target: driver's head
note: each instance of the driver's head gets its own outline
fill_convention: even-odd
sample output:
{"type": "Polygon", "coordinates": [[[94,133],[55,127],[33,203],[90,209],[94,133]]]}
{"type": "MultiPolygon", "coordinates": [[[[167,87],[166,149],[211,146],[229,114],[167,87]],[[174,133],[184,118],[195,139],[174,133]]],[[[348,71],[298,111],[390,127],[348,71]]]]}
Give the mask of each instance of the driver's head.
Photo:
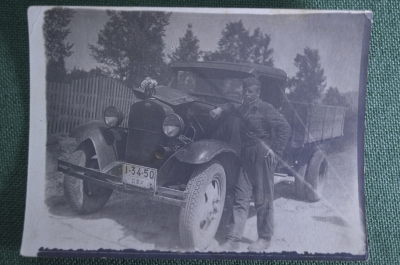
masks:
{"type": "Polygon", "coordinates": [[[257,78],[253,77],[250,77],[243,80],[243,91],[242,95],[243,97],[243,102],[248,104],[259,98],[260,92],[260,82],[257,78]]]}

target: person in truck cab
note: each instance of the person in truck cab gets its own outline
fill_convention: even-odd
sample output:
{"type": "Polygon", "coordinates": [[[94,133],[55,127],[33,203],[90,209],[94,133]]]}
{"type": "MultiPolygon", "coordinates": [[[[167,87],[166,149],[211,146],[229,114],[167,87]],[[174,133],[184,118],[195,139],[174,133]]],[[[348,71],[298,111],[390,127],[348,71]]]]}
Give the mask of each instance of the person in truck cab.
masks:
{"type": "Polygon", "coordinates": [[[240,121],[241,155],[242,169],[237,181],[234,195],[233,214],[226,242],[221,245],[221,250],[231,251],[238,250],[247,219],[251,199],[253,196],[257,215],[257,229],[259,238],[248,247],[249,250],[255,252],[267,249],[270,245],[273,234],[274,218],[273,204],[274,192],[274,172],[277,162],[275,157],[281,155],[289,138],[291,131],[289,124],[284,118],[271,104],[264,102],[259,98],[260,94],[260,81],[254,77],[250,77],[243,80],[242,104],[234,103],[229,103],[215,109],[210,112],[210,116],[216,119],[223,113],[229,113],[239,117],[240,121]]]}

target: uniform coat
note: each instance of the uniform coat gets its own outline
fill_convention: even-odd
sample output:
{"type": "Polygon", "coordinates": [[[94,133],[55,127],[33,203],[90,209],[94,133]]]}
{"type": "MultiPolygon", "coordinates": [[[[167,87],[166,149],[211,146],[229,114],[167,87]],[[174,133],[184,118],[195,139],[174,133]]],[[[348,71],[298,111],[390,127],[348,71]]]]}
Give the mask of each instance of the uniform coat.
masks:
{"type": "Polygon", "coordinates": [[[270,152],[270,148],[276,156],[281,155],[289,138],[291,131],[290,126],[284,118],[272,105],[258,98],[249,104],[242,104],[230,103],[221,107],[223,112],[232,114],[240,118],[240,134],[242,146],[241,155],[242,169],[235,188],[235,198],[233,208],[233,216],[228,236],[228,240],[240,242],[247,219],[249,207],[252,196],[254,197],[256,212],[257,210],[257,227],[259,237],[268,240],[273,236],[273,216],[274,172],[276,165],[276,161],[270,152]]]}

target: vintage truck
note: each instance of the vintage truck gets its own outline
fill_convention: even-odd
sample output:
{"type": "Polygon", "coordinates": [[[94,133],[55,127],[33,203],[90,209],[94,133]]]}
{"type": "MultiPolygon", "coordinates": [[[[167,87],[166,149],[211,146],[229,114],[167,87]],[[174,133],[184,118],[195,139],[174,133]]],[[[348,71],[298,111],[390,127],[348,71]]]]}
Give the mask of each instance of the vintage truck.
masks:
{"type": "Polygon", "coordinates": [[[241,146],[238,127],[239,123],[237,118],[227,115],[216,120],[209,116],[210,111],[220,105],[230,101],[241,102],[242,88],[242,80],[252,75],[261,81],[261,91],[260,98],[280,110],[292,127],[292,136],[282,157],[276,173],[277,181],[284,179],[294,179],[297,197],[302,200],[317,201],[322,197],[322,189],[327,173],[328,165],[323,148],[323,143],[343,135],[345,108],[298,103],[286,101],[284,92],[287,76],[283,70],[254,64],[217,62],[183,62],[172,64],[172,78],[167,86],[157,86],[151,95],[142,88],[134,88],[136,96],[143,100],[132,104],[129,111],[127,126],[121,126],[124,115],[116,106],[107,107],[104,111],[104,121],[91,121],[81,125],[71,131],[70,137],[83,139],[68,161],[58,160],[58,170],[64,173],[64,192],[69,205],[78,213],[87,214],[99,211],[106,203],[114,190],[143,195],[144,198],[180,207],[179,234],[183,246],[193,250],[204,250],[214,237],[218,228],[224,208],[225,198],[233,189],[240,166],[239,154],[241,146]]]}

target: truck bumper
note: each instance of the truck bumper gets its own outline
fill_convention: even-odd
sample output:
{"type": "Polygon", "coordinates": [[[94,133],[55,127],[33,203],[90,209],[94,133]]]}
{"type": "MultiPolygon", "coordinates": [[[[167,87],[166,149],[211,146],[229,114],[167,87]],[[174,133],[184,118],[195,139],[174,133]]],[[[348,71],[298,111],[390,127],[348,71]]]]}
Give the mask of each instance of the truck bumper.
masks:
{"type": "Polygon", "coordinates": [[[184,206],[187,200],[187,192],[159,186],[155,186],[155,189],[146,189],[126,184],[122,182],[122,176],[117,174],[110,174],[110,172],[118,172],[117,168],[126,163],[120,162],[115,162],[111,164],[104,169],[105,172],[101,172],[95,169],[88,168],[79,166],[62,160],[58,160],[58,171],[68,175],[74,177],[108,188],[122,192],[136,194],[140,194],[153,200],[156,201],[181,207],[184,206]]]}

